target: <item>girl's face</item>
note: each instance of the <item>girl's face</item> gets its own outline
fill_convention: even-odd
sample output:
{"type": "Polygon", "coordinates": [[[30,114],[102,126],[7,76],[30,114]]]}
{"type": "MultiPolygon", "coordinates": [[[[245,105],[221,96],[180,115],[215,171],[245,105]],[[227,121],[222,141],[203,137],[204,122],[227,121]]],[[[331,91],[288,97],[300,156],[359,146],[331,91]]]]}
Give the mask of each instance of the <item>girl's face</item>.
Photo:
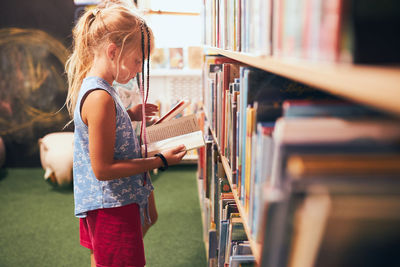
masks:
{"type": "Polygon", "coordinates": [[[119,64],[119,69],[117,65],[117,67],[115,75],[115,81],[119,83],[124,84],[128,83],[132,78],[136,77],[136,74],[141,72],[142,70],[142,58],[141,51],[135,50],[132,51],[128,51],[125,53],[123,52],[121,56],[119,64]]]}

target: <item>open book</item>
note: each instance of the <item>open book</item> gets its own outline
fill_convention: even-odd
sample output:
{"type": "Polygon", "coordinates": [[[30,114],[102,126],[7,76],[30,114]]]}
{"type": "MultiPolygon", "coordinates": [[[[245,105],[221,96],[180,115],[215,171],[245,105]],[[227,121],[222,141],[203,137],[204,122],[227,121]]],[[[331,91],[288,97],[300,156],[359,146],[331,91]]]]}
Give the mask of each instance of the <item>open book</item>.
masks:
{"type": "MultiPolygon", "coordinates": [[[[196,114],[190,115],[151,126],[147,128],[147,136],[148,142],[147,147],[148,157],[153,156],[158,153],[174,148],[182,144],[184,144],[187,150],[192,150],[204,146],[205,144],[202,132],[199,127],[197,121],[196,114]]],[[[142,149],[144,155],[144,146],[143,144],[142,149]]]]}
{"type": "Polygon", "coordinates": [[[167,122],[167,121],[171,120],[186,108],[190,103],[190,101],[185,100],[181,100],[163,116],[154,123],[155,124],[159,124],[163,122],[167,122]]]}

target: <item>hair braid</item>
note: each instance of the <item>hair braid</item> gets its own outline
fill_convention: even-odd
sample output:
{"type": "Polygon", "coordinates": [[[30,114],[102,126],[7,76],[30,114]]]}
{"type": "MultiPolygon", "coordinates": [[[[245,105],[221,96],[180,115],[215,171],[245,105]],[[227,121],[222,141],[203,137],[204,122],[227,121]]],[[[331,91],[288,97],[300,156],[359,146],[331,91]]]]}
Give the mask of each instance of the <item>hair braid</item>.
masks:
{"type": "MultiPolygon", "coordinates": [[[[142,85],[141,90],[143,90],[143,96],[144,102],[143,100],[144,105],[146,104],[148,99],[149,93],[149,87],[150,65],[150,53],[151,49],[150,38],[150,32],[147,26],[144,21],[143,21],[141,25],[141,38],[142,66],[142,70],[140,83],[138,79],[138,83],[139,89],[142,85]],[[145,35],[147,39],[147,63],[146,68],[147,66],[146,84],[145,81],[145,61],[146,55],[145,46],[145,35]],[[146,35],[145,34],[145,30],[146,31],[146,35]]],[[[144,128],[145,128],[144,123],[146,123],[145,120],[142,120],[141,129],[141,135],[142,135],[144,128]]],[[[142,136],[140,139],[141,145],[143,141],[142,136]]],[[[139,78],[137,75],[137,79],[139,78]]],[[[147,150],[146,153],[147,155],[147,150]]]]}
{"type": "Polygon", "coordinates": [[[149,93],[149,85],[150,67],[150,53],[151,49],[150,34],[149,30],[146,24],[144,24],[145,26],[146,31],[147,35],[147,68],[147,88],[146,103],[149,93]]]}

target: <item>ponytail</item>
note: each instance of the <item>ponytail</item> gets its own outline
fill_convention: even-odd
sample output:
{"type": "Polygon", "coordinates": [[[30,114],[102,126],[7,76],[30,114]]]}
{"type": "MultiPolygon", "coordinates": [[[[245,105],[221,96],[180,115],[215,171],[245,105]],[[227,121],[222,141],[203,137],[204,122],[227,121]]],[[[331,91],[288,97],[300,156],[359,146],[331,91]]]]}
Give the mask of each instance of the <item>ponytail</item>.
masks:
{"type": "Polygon", "coordinates": [[[73,52],[67,61],[65,67],[68,78],[68,83],[69,87],[66,102],[67,107],[69,114],[72,119],[78,96],[80,87],[83,80],[86,76],[92,65],[93,59],[93,54],[89,48],[90,47],[88,39],[89,37],[89,28],[95,18],[95,12],[86,12],[79,20],[76,25],[73,31],[73,52]]]}

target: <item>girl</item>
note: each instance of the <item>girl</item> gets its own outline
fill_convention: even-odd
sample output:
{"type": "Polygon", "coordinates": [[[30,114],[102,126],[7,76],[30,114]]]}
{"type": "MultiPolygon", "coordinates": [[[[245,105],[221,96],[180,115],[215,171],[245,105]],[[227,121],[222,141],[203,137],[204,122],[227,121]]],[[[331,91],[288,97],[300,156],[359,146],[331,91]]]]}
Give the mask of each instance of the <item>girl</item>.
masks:
{"type": "Polygon", "coordinates": [[[147,91],[148,89],[148,63],[153,41],[153,34],[144,21],[126,6],[114,2],[85,12],[78,21],[73,31],[74,43],[74,50],[66,65],[69,87],[66,104],[75,126],[74,137],[74,162],[73,167],[74,181],[75,214],[80,220],[80,243],[91,250],[91,258],[92,266],[145,266],[141,221],[148,220],[148,203],[153,187],[147,174],[149,170],[179,163],[186,153],[184,145],[150,158],[142,158],[140,146],[131,125],[131,120],[140,120],[144,117],[153,115],[157,109],[155,105],[147,104],[136,106],[126,111],[111,84],[115,81],[119,83],[126,83],[142,71],[141,90],[144,93],[144,62],[147,58],[147,91]]]}

